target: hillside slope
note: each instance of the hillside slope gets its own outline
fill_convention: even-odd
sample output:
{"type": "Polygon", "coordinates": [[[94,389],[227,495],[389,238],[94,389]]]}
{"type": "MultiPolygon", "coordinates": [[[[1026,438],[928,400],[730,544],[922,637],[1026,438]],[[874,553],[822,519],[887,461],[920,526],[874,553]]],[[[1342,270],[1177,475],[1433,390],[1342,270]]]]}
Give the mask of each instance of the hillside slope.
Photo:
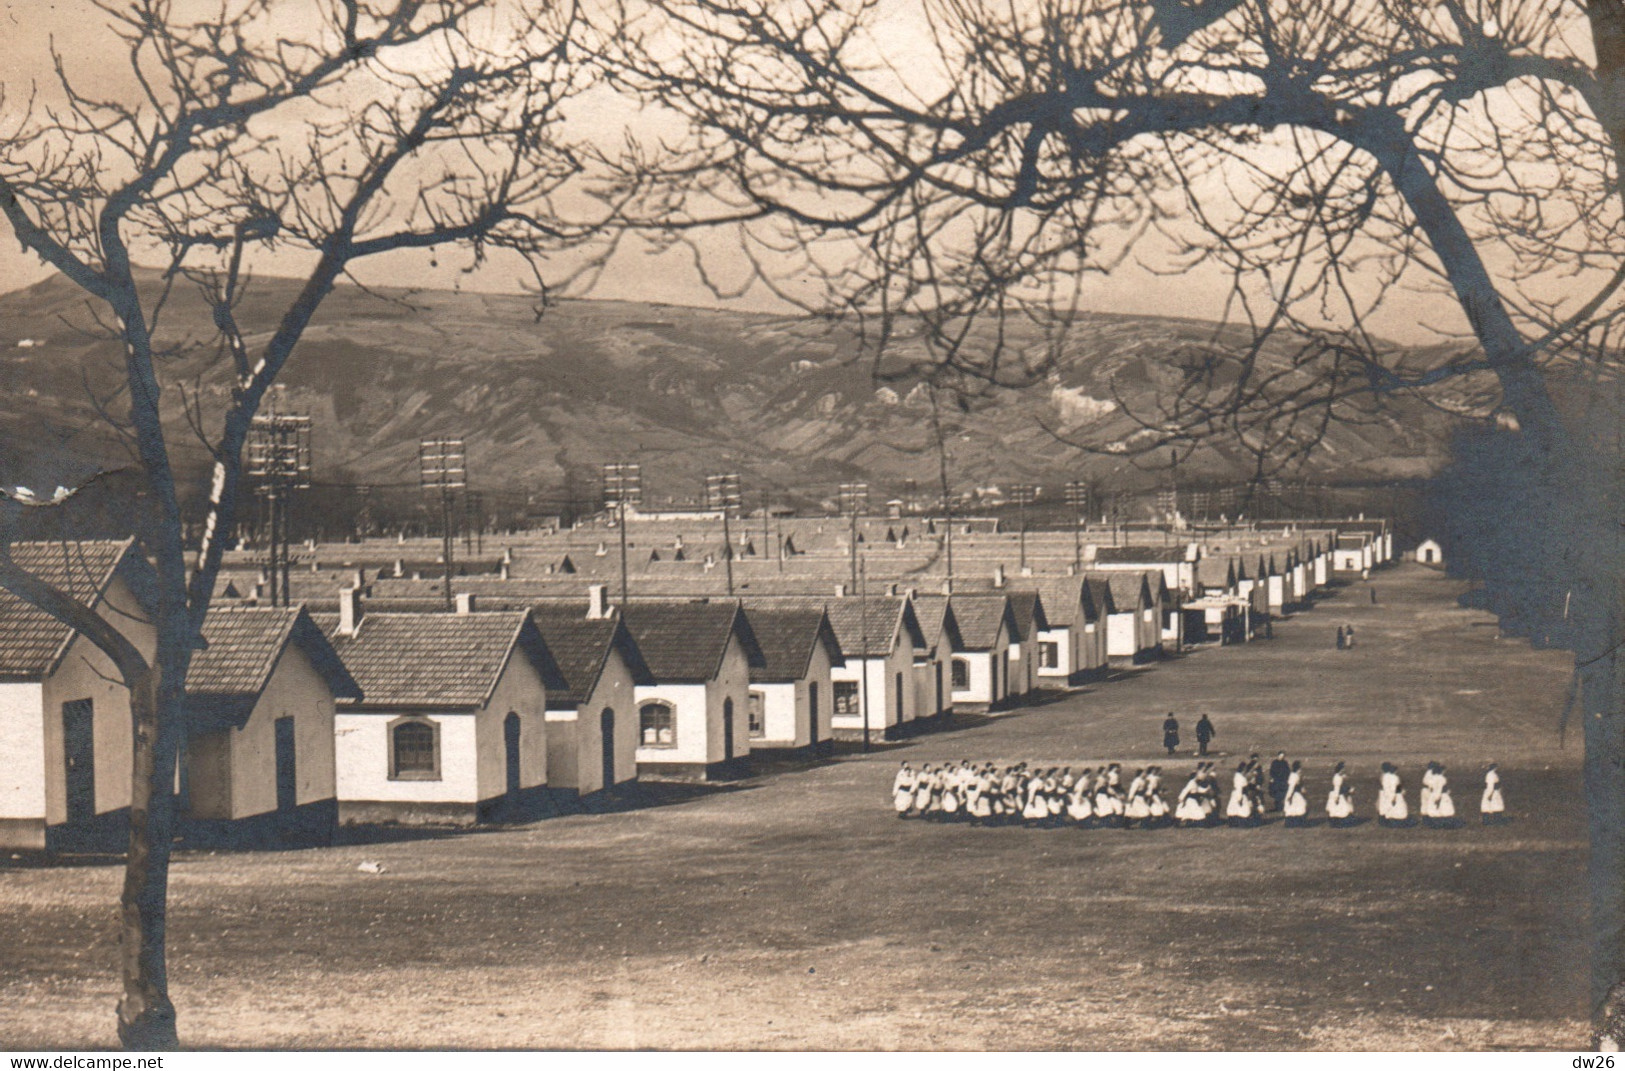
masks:
{"type": "MultiPolygon", "coordinates": [[[[798,490],[815,500],[839,481],[862,478],[893,492],[910,480],[934,488],[938,464],[924,392],[908,379],[878,378],[845,329],[807,318],[612,301],[564,301],[537,320],[528,297],[438,291],[373,295],[345,286],[330,295],[284,376],[284,409],[313,414],[318,480],[402,484],[416,481],[415,452],[419,437],[463,435],[476,484],[548,492],[573,482],[589,489],[601,462],[623,458],[643,461],[651,502],[690,499],[710,470],[738,469],[751,485],[798,490]]],[[[1122,457],[1089,455],[1058,441],[1040,425],[1124,436],[1135,428],[1110,403],[1112,392],[1141,403],[1165,387],[1170,371],[1158,357],[1206,337],[1212,325],[1181,319],[1091,315],[1080,320],[1058,370],[1034,386],[973,400],[967,413],[952,406],[952,478],[963,488],[1019,480],[1046,483],[1084,476],[1149,487],[1159,477],[1127,467],[1122,457]]],[[[117,439],[90,401],[95,391],[114,412],[120,408],[117,346],[90,333],[93,323],[80,294],[57,278],[0,299],[0,463],[9,479],[38,478],[48,459],[85,462],[119,456],[117,439]]],[[[1423,476],[1441,461],[1452,420],[1418,403],[1400,399],[1354,423],[1333,426],[1306,475],[1316,479],[1371,480],[1423,476]]],[[[177,290],[162,330],[181,350],[167,365],[166,411],[181,428],[183,392],[201,392],[206,413],[228,388],[220,361],[205,347],[207,314],[197,296],[177,290]]],[[[262,278],[241,309],[241,320],[262,340],[294,284],[262,278]]],[[[1223,443],[1182,469],[1182,477],[1245,478],[1251,466],[1223,443]]],[[[184,461],[200,469],[204,454],[191,444],[184,461]]]]}

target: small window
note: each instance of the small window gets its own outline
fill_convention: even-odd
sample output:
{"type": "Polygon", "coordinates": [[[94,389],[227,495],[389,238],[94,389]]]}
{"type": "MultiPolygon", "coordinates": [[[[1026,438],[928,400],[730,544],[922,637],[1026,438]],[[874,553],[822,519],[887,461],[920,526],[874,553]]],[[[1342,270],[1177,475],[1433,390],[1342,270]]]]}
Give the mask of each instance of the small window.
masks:
{"type": "Polygon", "coordinates": [[[969,664],[966,659],[956,657],[951,660],[951,685],[954,690],[967,690],[970,686],[970,673],[969,664]]]}
{"type": "Polygon", "coordinates": [[[748,731],[750,736],[755,737],[765,736],[765,694],[754,690],[749,693],[748,712],[748,731]]]}
{"type": "Polygon", "coordinates": [[[1049,641],[1040,641],[1039,645],[1040,667],[1048,669],[1054,669],[1059,667],[1059,643],[1049,641]]]}
{"type": "Polygon", "coordinates": [[[833,713],[841,715],[857,715],[861,713],[859,701],[859,686],[857,681],[833,681],[833,713]]]}
{"type": "Polygon", "coordinates": [[[395,780],[439,780],[441,776],[438,723],[423,719],[408,719],[394,722],[389,729],[390,753],[390,779],[395,780]]]}
{"type": "Polygon", "coordinates": [[[640,709],[641,745],[647,747],[675,747],[677,743],[675,709],[671,704],[657,701],[643,704],[640,709]]]}

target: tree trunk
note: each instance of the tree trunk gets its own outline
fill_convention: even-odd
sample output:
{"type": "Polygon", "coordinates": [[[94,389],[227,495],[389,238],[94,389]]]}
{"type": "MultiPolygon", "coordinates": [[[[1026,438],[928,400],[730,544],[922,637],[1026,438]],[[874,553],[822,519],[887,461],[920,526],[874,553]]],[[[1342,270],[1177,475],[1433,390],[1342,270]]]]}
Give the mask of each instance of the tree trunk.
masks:
{"type": "Polygon", "coordinates": [[[161,627],[157,658],[140,687],[131,690],[133,746],[129,845],[121,904],[121,955],[124,992],[118,1006],[118,1035],[125,1048],[139,1050],[177,1048],[176,1014],[168,994],[165,934],[169,867],[174,833],[174,783],[177,748],[184,711],[185,648],[177,655],[161,627]]]}

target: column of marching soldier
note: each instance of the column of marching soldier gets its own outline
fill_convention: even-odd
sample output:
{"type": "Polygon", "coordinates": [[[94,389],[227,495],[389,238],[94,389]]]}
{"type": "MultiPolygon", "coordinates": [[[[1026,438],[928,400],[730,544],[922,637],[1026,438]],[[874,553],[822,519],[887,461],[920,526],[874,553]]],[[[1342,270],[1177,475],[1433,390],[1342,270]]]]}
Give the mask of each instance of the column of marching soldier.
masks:
{"type": "MultiPolygon", "coordinates": [[[[1288,762],[1283,751],[1266,768],[1257,754],[1237,764],[1225,793],[1214,762],[1199,761],[1170,806],[1163,792],[1163,767],[1144,765],[1126,777],[1119,762],[1073,771],[1071,767],[961,762],[925,764],[917,770],[904,761],[893,780],[892,799],[897,816],[991,824],[1117,826],[1196,825],[1260,825],[1269,810],[1282,814],[1288,826],[1307,825],[1310,808],[1302,761],[1288,762]]],[[[1430,761],[1420,779],[1419,816],[1426,825],[1451,826],[1459,823],[1444,764],[1430,761]]],[[[1383,825],[1404,826],[1412,821],[1402,776],[1394,763],[1381,764],[1376,817],[1383,825]]],[[[1330,825],[1356,824],[1354,789],[1344,762],[1333,766],[1323,808],[1330,825]]],[[[1479,810],[1486,824],[1502,820],[1506,812],[1496,763],[1486,766],[1479,810]]]]}

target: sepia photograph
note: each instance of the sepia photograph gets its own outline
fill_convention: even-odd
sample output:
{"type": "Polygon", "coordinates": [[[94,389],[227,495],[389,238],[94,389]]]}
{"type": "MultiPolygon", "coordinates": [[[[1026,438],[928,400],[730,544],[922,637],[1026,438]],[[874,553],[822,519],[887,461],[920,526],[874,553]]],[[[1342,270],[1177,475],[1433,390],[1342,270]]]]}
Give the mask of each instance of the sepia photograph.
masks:
{"type": "Polygon", "coordinates": [[[1617,1052],[1625,1032],[1625,0],[0,0],[0,1050],[335,1052],[1617,1052]]]}

